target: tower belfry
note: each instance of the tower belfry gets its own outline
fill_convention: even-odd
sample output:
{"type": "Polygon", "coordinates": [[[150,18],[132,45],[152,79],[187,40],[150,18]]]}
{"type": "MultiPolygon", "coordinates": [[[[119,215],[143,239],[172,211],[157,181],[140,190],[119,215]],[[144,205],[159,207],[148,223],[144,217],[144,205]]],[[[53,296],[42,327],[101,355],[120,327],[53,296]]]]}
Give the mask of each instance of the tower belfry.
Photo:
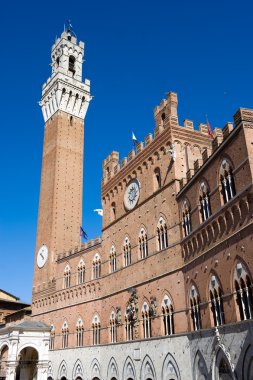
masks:
{"type": "Polygon", "coordinates": [[[52,74],[43,86],[42,93],[41,106],[45,124],[39,208],[36,245],[36,256],[34,286],[39,285],[50,280],[55,275],[54,271],[55,253],[66,251],[78,246],[80,238],[79,234],[82,216],[83,153],[84,139],[84,119],[91,99],[90,90],[90,80],[82,81],[82,70],[84,54],[84,42],[78,42],[76,37],[68,28],[56,41],[52,47],[51,58],[52,74]]]}

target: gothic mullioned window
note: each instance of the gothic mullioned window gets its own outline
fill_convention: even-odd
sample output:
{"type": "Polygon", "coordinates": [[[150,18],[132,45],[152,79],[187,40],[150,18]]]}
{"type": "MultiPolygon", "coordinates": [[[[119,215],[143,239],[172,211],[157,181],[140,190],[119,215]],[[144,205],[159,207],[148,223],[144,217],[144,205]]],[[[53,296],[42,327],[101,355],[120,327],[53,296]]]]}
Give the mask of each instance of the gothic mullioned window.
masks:
{"type": "Polygon", "coordinates": [[[209,286],[210,297],[212,316],[213,314],[213,320],[214,326],[219,326],[225,323],[224,314],[223,304],[222,291],[219,283],[217,277],[213,275],[211,278],[209,286]]]}
{"type": "Polygon", "coordinates": [[[200,302],[199,295],[195,286],[193,285],[191,288],[190,301],[191,311],[191,315],[193,327],[193,330],[196,331],[201,329],[201,324],[200,305],[199,307],[200,302]]]}
{"type": "Polygon", "coordinates": [[[114,245],[112,245],[110,252],[110,272],[112,273],[116,271],[116,250],[114,245]]]}
{"type": "Polygon", "coordinates": [[[149,306],[145,301],[142,308],[142,312],[143,328],[143,335],[144,339],[152,337],[151,336],[151,325],[150,310],[149,306]]]}
{"type": "Polygon", "coordinates": [[[200,204],[201,212],[202,222],[206,221],[211,215],[211,209],[210,202],[209,191],[207,185],[203,180],[200,185],[200,196],[199,201],[200,199],[200,204]]]}
{"type": "Polygon", "coordinates": [[[65,321],[62,326],[62,348],[67,348],[68,346],[68,337],[69,331],[67,322],[65,321]]]}
{"type": "Polygon", "coordinates": [[[147,234],[145,229],[143,228],[141,228],[139,235],[139,242],[140,258],[142,259],[147,257],[148,255],[148,247],[147,234]]]}
{"type": "Polygon", "coordinates": [[[99,255],[98,253],[94,256],[93,263],[93,279],[98,279],[101,275],[101,260],[99,255]]]}
{"type": "Polygon", "coordinates": [[[50,338],[49,345],[49,349],[52,350],[54,349],[55,335],[55,329],[54,325],[51,325],[50,338]]]}
{"type": "Polygon", "coordinates": [[[100,320],[98,315],[96,315],[93,317],[92,324],[93,341],[93,345],[97,345],[100,344],[100,328],[101,328],[100,324],[100,320]]]}
{"type": "Polygon", "coordinates": [[[158,242],[159,246],[159,250],[162,250],[168,247],[168,243],[167,226],[165,220],[164,221],[163,217],[160,217],[157,227],[158,242]]]}
{"type": "Polygon", "coordinates": [[[124,253],[124,265],[127,266],[131,264],[131,245],[129,240],[128,237],[126,237],[124,243],[123,249],[124,253]]]}
{"type": "Polygon", "coordinates": [[[116,316],[114,311],[112,311],[110,317],[110,333],[111,343],[113,343],[117,342],[117,325],[116,316]]]}
{"type": "Polygon", "coordinates": [[[191,220],[191,216],[190,205],[188,201],[186,200],[184,200],[183,205],[183,212],[182,210],[183,218],[183,223],[184,235],[187,236],[191,233],[192,229],[191,220]]]}
{"type": "Polygon", "coordinates": [[[81,259],[78,265],[78,285],[84,283],[85,281],[85,264],[83,260],[84,259],[81,259]]]}
{"type": "Polygon", "coordinates": [[[131,311],[127,308],[125,318],[125,322],[126,340],[128,341],[132,341],[133,339],[134,333],[133,328],[134,328],[132,315],[131,311]]]}
{"type": "Polygon", "coordinates": [[[249,276],[247,271],[242,263],[238,262],[235,271],[234,276],[236,295],[236,299],[239,310],[240,315],[240,319],[243,320],[252,319],[253,317],[253,303],[252,286],[252,282],[249,276]]]}
{"type": "Polygon", "coordinates": [[[162,312],[163,320],[164,334],[165,336],[174,334],[174,312],[171,300],[167,295],[165,295],[162,302],[162,312]]]}
{"type": "Polygon", "coordinates": [[[221,164],[220,173],[220,178],[221,182],[223,199],[224,203],[225,204],[236,195],[235,182],[234,183],[233,171],[231,163],[226,159],[224,159],[221,164]]]}
{"type": "Polygon", "coordinates": [[[79,318],[76,324],[76,343],[77,347],[79,347],[83,346],[84,330],[83,322],[81,318],[79,318]]]}
{"type": "Polygon", "coordinates": [[[71,274],[69,265],[68,264],[65,268],[64,273],[64,288],[69,288],[70,286],[70,278],[71,274]]]}

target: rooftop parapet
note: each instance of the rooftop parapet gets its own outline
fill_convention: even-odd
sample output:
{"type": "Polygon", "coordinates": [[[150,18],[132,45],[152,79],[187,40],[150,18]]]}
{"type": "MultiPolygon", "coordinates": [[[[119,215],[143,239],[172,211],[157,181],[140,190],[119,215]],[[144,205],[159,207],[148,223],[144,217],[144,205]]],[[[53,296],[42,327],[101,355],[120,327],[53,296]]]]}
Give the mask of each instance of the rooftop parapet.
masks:
{"type": "Polygon", "coordinates": [[[235,126],[239,126],[242,122],[248,122],[253,123],[253,110],[251,109],[243,108],[239,108],[239,110],[235,113],[234,118],[235,126]]]}

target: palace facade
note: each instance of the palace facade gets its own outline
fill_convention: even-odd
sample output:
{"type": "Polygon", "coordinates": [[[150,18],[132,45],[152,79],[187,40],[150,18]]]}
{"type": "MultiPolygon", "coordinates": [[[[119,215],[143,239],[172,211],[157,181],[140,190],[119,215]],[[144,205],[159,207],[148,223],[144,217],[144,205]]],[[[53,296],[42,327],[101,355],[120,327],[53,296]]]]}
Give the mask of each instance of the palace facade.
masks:
{"type": "Polygon", "coordinates": [[[89,80],[82,81],[84,44],[76,39],[71,30],[66,30],[52,47],[52,75],[43,86],[41,104],[45,125],[32,306],[32,318],[17,324],[8,323],[0,331],[0,343],[2,378],[10,379],[77,380],[156,380],[253,379],[253,304],[252,281],[253,258],[252,254],[253,208],[253,110],[241,108],[234,114],[234,123],[228,122],[223,129],[215,129],[213,139],[207,124],[200,124],[197,130],[192,121],[185,119],[183,127],[178,124],[178,95],[172,92],[154,109],[155,129],[124,158],[119,161],[119,153],[114,151],[104,160],[101,193],[103,212],[102,236],[80,245],[80,232],[82,207],[84,119],[91,99],[89,80]]]}

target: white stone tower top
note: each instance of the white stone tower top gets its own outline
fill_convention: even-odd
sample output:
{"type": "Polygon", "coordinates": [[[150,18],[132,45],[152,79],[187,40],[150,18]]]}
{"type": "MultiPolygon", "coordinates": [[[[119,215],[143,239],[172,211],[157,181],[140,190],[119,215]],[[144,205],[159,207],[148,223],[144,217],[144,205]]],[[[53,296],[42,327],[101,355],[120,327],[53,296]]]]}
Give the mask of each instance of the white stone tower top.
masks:
{"type": "Polygon", "coordinates": [[[40,104],[45,122],[59,110],[66,112],[71,115],[78,117],[84,120],[91,98],[90,93],[90,82],[87,78],[83,84],[82,79],[82,69],[84,53],[84,44],[81,40],[79,44],[70,29],[62,33],[61,37],[57,39],[55,43],[52,47],[52,52],[51,57],[52,75],[43,86],[42,97],[40,104]]]}

